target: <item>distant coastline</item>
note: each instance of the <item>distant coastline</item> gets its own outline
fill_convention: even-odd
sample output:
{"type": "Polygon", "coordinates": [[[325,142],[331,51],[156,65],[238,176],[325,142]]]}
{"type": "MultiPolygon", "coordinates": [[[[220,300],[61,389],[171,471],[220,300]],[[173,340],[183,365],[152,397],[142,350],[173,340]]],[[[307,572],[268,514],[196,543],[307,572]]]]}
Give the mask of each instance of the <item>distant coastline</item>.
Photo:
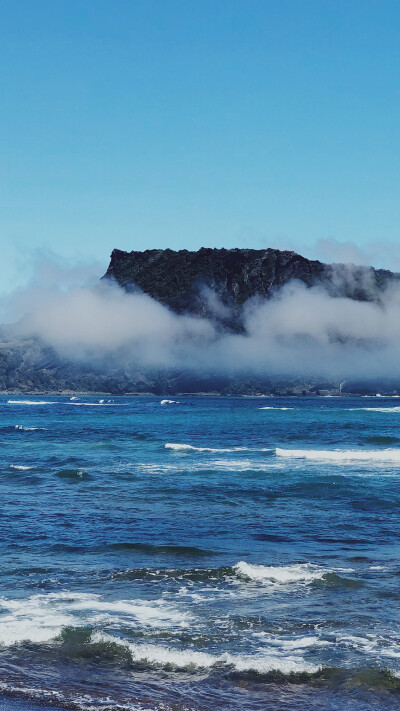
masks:
{"type": "Polygon", "coordinates": [[[81,288],[42,302],[30,313],[31,300],[26,301],[26,315],[17,323],[0,327],[0,392],[34,394],[164,395],[283,396],[337,396],[400,393],[400,335],[396,327],[400,289],[400,274],[371,267],[325,263],[308,259],[292,251],[273,249],[201,249],[196,252],[166,249],[126,252],[114,249],[105,276],[92,289],[81,288]]]}
{"type": "Polygon", "coordinates": [[[192,397],[215,398],[222,398],[271,399],[276,399],[295,398],[299,400],[309,398],[315,399],[326,398],[339,398],[343,399],[350,398],[400,398],[400,394],[394,393],[380,394],[382,393],[369,394],[345,392],[327,393],[311,393],[301,394],[297,393],[265,394],[243,394],[212,392],[188,392],[182,393],[178,392],[170,393],[139,392],[111,393],[107,391],[51,391],[1,390],[0,396],[53,396],[60,397],[64,396],[93,397],[101,396],[116,397],[137,397],[141,398],[150,397],[158,399],[166,396],[188,398],[192,397]]]}

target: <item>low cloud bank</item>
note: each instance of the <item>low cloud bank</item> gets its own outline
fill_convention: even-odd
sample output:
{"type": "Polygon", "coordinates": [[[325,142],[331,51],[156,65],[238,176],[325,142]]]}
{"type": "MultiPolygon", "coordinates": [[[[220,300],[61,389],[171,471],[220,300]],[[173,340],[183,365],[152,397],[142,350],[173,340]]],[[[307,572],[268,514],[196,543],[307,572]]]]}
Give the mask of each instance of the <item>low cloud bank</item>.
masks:
{"type": "MultiPolygon", "coordinates": [[[[205,286],[200,293],[209,311],[215,312],[216,319],[176,314],[144,293],[127,293],[114,284],[107,282],[77,286],[75,277],[67,271],[64,279],[57,269],[50,280],[37,280],[27,289],[17,293],[2,306],[7,307],[8,319],[17,319],[7,332],[17,339],[38,338],[45,346],[51,346],[62,358],[96,364],[104,368],[109,364],[148,370],[157,369],[181,370],[221,375],[250,374],[324,377],[333,379],[360,378],[400,377],[400,288],[394,285],[379,293],[371,293],[371,301],[361,302],[331,294],[324,284],[308,288],[301,282],[292,281],[284,286],[269,299],[253,298],[243,305],[241,316],[243,330],[239,333],[228,332],[223,323],[229,315],[228,307],[220,301],[218,295],[205,286]]],[[[351,279],[351,269],[347,268],[346,280],[351,279]]],[[[343,276],[338,272],[338,284],[343,276]]]]}

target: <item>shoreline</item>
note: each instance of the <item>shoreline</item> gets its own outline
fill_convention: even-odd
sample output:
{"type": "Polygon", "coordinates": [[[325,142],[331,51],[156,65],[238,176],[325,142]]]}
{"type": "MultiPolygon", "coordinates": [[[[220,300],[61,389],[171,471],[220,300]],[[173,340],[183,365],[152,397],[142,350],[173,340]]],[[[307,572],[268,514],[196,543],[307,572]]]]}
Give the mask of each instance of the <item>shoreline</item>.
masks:
{"type": "Polygon", "coordinates": [[[33,390],[0,390],[0,396],[14,395],[19,396],[91,396],[95,397],[99,396],[118,397],[152,397],[156,398],[177,397],[239,398],[256,399],[282,399],[293,398],[297,399],[344,398],[400,398],[397,393],[387,394],[341,393],[324,394],[310,393],[275,393],[267,394],[263,393],[251,394],[211,392],[183,392],[170,393],[138,392],[114,393],[107,391],[92,391],[70,390],[66,391],[52,390],[45,390],[41,391],[33,390]]]}

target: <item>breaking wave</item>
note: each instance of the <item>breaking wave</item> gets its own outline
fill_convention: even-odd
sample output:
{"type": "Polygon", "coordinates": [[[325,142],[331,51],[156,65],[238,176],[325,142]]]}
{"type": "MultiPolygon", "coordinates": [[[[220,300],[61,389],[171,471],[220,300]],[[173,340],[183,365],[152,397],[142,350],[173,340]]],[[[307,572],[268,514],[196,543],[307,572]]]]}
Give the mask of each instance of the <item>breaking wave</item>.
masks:
{"type": "Polygon", "coordinates": [[[286,407],[268,406],[263,406],[265,407],[260,407],[257,409],[262,410],[281,410],[281,411],[297,409],[293,407],[286,407]]]}
{"type": "Polygon", "coordinates": [[[34,466],[20,465],[15,465],[11,464],[10,467],[12,469],[23,471],[25,471],[30,470],[35,468],[34,466]]]}
{"type": "Polygon", "coordinates": [[[351,411],[361,411],[359,410],[372,412],[387,413],[399,413],[400,411],[400,406],[397,406],[393,407],[370,407],[350,408],[351,411]]]}
{"type": "Polygon", "coordinates": [[[9,399],[8,401],[7,399],[7,404],[28,405],[49,405],[58,404],[54,401],[46,401],[20,400],[13,400],[9,399]]]}
{"type": "Polygon", "coordinates": [[[122,625],[126,628],[185,628],[189,625],[191,617],[189,612],[183,612],[167,604],[162,600],[149,601],[137,599],[133,600],[108,600],[96,594],[60,592],[34,595],[26,599],[14,599],[0,598],[0,609],[2,620],[0,631],[0,644],[6,647],[28,642],[40,644],[50,642],[59,637],[65,628],[75,628],[83,625],[92,628],[100,623],[114,625],[122,625]]]}
{"type": "Polygon", "coordinates": [[[248,448],[244,447],[222,448],[198,447],[187,444],[173,443],[166,443],[164,448],[179,451],[193,451],[204,452],[219,453],[241,451],[248,451],[248,448]]]}
{"type": "Polygon", "coordinates": [[[300,583],[310,583],[317,579],[321,579],[331,571],[308,563],[300,564],[294,564],[286,566],[269,566],[249,564],[244,561],[240,561],[234,567],[235,572],[242,578],[257,582],[261,582],[266,584],[275,583],[281,584],[300,583]]]}
{"type": "Polygon", "coordinates": [[[373,461],[379,463],[400,464],[400,449],[393,448],[380,450],[317,450],[295,449],[286,449],[276,448],[276,455],[280,457],[315,460],[325,460],[333,462],[342,463],[357,461],[373,461]]]}
{"type": "Polygon", "coordinates": [[[241,672],[255,672],[259,674],[267,674],[273,671],[278,671],[284,674],[289,674],[305,672],[314,673],[320,670],[320,666],[306,662],[303,658],[268,654],[240,655],[235,655],[228,653],[217,655],[206,652],[189,649],[179,649],[149,644],[135,644],[104,633],[94,633],[91,638],[92,643],[108,643],[119,645],[128,649],[133,662],[144,662],[148,665],[166,669],[194,670],[210,669],[214,667],[225,667],[241,672]]]}
{"type": "Polygon", "coordinates": [[[164,448],[179,451],[195,451],[199,452],[222,453],[228,453],[245,451],[264,452],[273,452],[273,450],[269,448],[260,448],[258,449],[246,447],[232,447],[222,448],[200,447],[192,446],[194,445],[175,443],[166,443],[164,448]]]}

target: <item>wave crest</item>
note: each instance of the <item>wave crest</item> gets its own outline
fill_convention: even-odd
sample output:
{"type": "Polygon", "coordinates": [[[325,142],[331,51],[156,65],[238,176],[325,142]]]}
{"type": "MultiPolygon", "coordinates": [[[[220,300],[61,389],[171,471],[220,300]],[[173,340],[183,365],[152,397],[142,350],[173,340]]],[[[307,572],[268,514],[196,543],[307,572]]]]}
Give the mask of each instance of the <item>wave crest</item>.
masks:
{"type": "Polygon", "coordinates": [[[298,564],[294,564],[286,566],[269,566],[249,564],[244,561],[239,561],[234,567],[235,572],[241,577],[250,580],[267,584],[311,583],[315,580],[320,579],[330,571],[308,563],[298,564]]]}
{"type": "Polygon", "coordinates": [[[380,450],[324,450],[286,449],[276,448],[276,455],[280,457],[315,460],[325,460],[333,462],[342,463],[357,461],[371,461],[396,464],[400,463],[400,449],[393,448],[380,450]]]}

